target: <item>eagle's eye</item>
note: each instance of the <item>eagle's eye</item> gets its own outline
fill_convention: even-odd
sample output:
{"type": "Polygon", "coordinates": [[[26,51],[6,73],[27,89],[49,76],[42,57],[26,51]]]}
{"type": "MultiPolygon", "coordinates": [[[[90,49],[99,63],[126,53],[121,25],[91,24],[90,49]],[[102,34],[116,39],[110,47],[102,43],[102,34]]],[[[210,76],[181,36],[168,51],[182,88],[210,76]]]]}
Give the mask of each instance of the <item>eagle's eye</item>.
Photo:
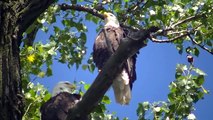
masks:
{"type": "Polygon", "coordinates": [[[70,83],[66,82],[63,84],[70,85],[70,83]]]}

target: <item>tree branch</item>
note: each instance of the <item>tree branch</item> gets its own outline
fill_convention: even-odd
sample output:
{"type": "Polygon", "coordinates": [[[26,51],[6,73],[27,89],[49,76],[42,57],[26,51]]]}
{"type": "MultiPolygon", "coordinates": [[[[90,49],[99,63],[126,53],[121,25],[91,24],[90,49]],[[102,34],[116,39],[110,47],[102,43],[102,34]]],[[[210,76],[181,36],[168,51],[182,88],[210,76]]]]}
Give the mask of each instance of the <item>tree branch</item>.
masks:
{"type": "Polygon", "coordinates": [[[187,18],[180,21],[179,21],[171,26],[171,28],[173,28],[187,22],[201,18],[206,16],[204,15],[206,14],[199,14],[197,15],[191,16],[187,18]]]}
{"type": "Polygon", "coordinates": [[[131,38],[124,38],[116,51],[109,59],[104,66],[101,72],[100,72],[91,86],[87,91],[82,98],[82,99],[73,109],[69,110],[69,114],[68,115],[67,120],[81,120],[81,118],[85,118],[97,105],[101,100],[104,95],[111,85],[113,81],[117,74],[121,71],[121,67],[124,62],[125,62],[127,58],[133,55],[139,51],[142,47],[146,46],[146,40],[149,36],[151,32],[155,32],[159,29],[155,27],[151,27],[151,28],[146,30],[140,31],[138,31],[131,33],[131,38]],[[135,39],[130,39],[133,38],[135,39]]]}
{"type": "Polygon", "coordinates": [[[188,33],[186,33],[181,35],[180,35],[171,39],[161,40],[155,38],[151,38],[152,43],[153,42],[160,43],[170,43],[178,39],[188,36],[188,33]]]}
{"type": "Polygon", "coordinates": [[[87,12],[93,15],[102,19],[104,19],[104,16],[98,13],[99,12],[95,9],[90,8],[82,5],[73,4],[69,5],[64,3],[60,5],[59,5],[61,9],[61,10],[65,11],[66,10],[70,10],[68,9],[73,10],[87,12]]]}
{"type": "MultiPolygon", "coordinates": [[[[105,17],[101,14],[100,14],[98,10],[91,8],[81,5],[72,4],[70,5],[64,3],[60,5],[59,5],[62,11],[63,10],[64,11],[69,10],[73,10],[85,12],[89,13],[97,17],[98,17],[103,20],[104,18],[105,17]]],[[[131,30],[137,30],[131,27],[132,26],[127,26],[121,23],[120,26],[126,29],[131,30]]]]}
{"type": "Polygon", "coordinates": [[[32,46],[34,42],[36,35],[40,27],[39,23],[36,21],[34,21],[36,22],[32,24],[36,24],[33,26],[35,26],[31,32],[29,33],[27,33],[26,38],[23,39],[24,43],[23,47],[24,45],[24,47],[27,46],[32,46]]]}
{"type": "Polygon", "coordinates": [[[200,44],[196,42],[194,38],[192,38],[192,37],[189,33],[188,36],[193,43],[199,46],[199,47],[213,55],[213,51],[210,50],[203,45],[200,44]]]}
{"type": "MultiPolygon", "coordinates": [[[[205,17],[205,14],[201,14],[197,15],[191,16],[185,19],[181,20],[174,24],[164,29],[160,30],[153,35],[151,36],[155,37],[159,35],[163,35],[164,36],[169,35],[167,33],[170,31],[174,31],[176,26],[178,26],[184,23],[189,22],[193,20],[199,19],[200,18],[205,17]]],[[[180,34],[180,31],[176,32],[172,32],[174,33],[175,33],[175,34],[179,32],[180,34]]],[[[165,40],[169,42],[171,40],[165,40]]],[[[196,26],[198,27],[201,25],[196,26]]],[[[160,41],[162,41],[161,39],[160,41]]],[[[158,43],[158,40],[157,41],[158,43]]]]}
{"type": "Polygon", "coordinates": [[[17,12],[18,17],[19,17],[18,23],[19,29],[18,27],[19,33],[20,36],[17,36],[21,38],[23,36],[21,36],[24,31],[26,31],[26,30],[36,19],[37,18],[54,2],[54,0],[28,0],[30,1],[25,1],[25,3],[21,3],[24,5],[22,5],[23,7],[18,11],[17,12]]]}

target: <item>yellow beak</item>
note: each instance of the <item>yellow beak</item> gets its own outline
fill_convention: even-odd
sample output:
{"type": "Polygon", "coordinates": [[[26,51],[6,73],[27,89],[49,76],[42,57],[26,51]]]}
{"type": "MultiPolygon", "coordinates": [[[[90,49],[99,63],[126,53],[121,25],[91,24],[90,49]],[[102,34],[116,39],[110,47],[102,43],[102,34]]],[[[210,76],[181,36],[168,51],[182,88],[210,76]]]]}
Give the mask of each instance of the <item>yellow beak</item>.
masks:
{"type": "Polygon", "coordinates": [[[72,84],[70,84],[65,87],[67,87],[74,90],[76,89],[76,86],[72,84]]]}
{"type": "Polygon", "coordinates": [[[106,12],[103,13],[104,18],[107,18],[108,17],[108,13],[106,12]]]}

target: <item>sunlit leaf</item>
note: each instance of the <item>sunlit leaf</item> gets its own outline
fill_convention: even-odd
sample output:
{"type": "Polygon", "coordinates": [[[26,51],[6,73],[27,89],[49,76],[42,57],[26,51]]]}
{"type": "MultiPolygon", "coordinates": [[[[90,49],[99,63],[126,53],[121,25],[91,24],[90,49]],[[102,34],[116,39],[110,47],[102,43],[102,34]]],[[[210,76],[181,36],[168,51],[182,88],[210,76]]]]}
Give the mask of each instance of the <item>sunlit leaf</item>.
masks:
{"type": "Polygon", "coordinates": [[[106,104],[110,104],[111,102],[108,96],[104,96],[102,100],[102,102],[106,104]]]}
{"type": "Polygon", "coordinates": [[[207,74],[198,68],[193,68],[192,70],[196,72],[196,73],[200,75],[204,75],[205,76],[207,74]]]}

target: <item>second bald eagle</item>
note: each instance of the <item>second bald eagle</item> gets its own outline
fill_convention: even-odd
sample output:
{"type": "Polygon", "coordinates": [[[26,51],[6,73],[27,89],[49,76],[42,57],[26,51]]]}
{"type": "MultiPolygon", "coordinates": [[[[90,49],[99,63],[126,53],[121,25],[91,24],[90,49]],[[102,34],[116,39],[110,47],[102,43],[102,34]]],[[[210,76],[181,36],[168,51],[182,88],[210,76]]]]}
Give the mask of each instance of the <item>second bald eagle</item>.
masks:
{"type": "MultiPolygon", "coordinates": [[[[116,50],[119,46],[121,41],[125,36],[125,34],[122,28],[121,28],[117,19],[112,13],[106,13],[105,11],[104,16],[104,27],[100,32],[96,38],[93,48],[93,59],[100,72],[106,62],[109,58],[116,50]]],[[[136,80],[136,74],[135,67],[136,59],[136,55],[131,56],[133,57],[128,58],[122,67],[122,70],[113,81],[113,82],[112,86],[114,91],[116,102],[117,102],[123,105],[124,104],[129,104],[129,103],[131,99],[131,91],[133,82],[136,80]]]]}

